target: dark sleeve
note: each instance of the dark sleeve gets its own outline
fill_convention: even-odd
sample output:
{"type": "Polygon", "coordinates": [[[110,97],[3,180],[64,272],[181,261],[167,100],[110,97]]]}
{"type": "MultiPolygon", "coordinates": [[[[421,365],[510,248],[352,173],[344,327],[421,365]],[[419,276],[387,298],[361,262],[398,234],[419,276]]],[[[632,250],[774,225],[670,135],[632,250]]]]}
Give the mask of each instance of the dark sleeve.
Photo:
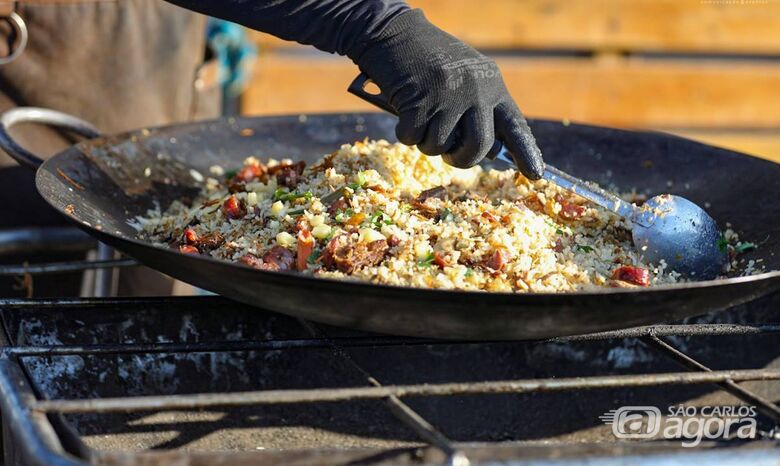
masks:
{"type": "Polygon", "coordinates": [[[241,24],[250,28],[271,34],[280,38],[314,46],[319,49],[344,55],[351,55],[350,51],[378,35],[391,19],[409,8],[403,1],[399,0],[166,0],[172,3],[205,14],[241,24]]]}

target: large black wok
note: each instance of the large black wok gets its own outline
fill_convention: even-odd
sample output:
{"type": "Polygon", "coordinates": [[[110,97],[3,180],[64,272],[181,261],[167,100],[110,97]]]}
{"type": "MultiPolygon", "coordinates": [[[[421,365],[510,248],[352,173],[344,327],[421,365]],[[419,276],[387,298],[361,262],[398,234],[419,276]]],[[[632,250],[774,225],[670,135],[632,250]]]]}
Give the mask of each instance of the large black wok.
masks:
{"type": "MultiPolygon", "coordinates": [[[[459,292],[391,287],[255,270],[248,267],[153,246],[140,239],[128,221],[158,205],[164,209],[174,200],[198,191],[198,173],[207,175],[212,164],[237,168],[248,155],[283,157],[311,161],[345,143],[369,137],[393,140],[395,119],[385,114],[357,114],[353,113],[225,119],[142,130],[115,136],[99,137],[76,145],[41,164],[35,181],[42,197],[92,235],[153,268],[200,287],[243,302],[310,320],[373,331],[414,336],[475,339],[528,339],[585,333],[671,320],[727,308],[780,290],[780,271],[752,276],[644,289],[607,289],[597,292],[562,294],[516,294],[459,292]]],[[[722,228],[729,221],[743,238],[760,244],[759,249],[744,258],[758,260],[769,270],[780,270],[780,164],[658,133],[635,132],[546,121],[532,121],[532,127],[547,161],[574,175],[625,190],[636,188],[651,194],[667,192],[682,195],[708,208],[722,228]]],[[[14,143],[6,130],[15,123],[33,121],[65,127],[87,136],[95,136],[87,124],[67,116],[34,109],[18,109],[1,116],[0,146],[25,164],[36,165],[35,157],[14,143]]]]}

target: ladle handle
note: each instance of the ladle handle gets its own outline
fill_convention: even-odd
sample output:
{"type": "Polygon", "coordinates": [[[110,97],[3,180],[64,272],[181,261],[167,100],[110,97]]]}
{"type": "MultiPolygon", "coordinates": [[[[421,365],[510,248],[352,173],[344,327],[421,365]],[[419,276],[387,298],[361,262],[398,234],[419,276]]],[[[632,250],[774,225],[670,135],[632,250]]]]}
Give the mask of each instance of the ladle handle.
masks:
{"type": "MultiPolygon", "coordinates": [[[[606,209],[614,212],[623,217],[634,220],[636,211],[633,205],[621,199],[617,196],[601,188],[589,185],[584,181],[564,172],[553,166],[547,164],[543,175],[543,179],[547,180],[562,188],[579,195],[606,209]]],[[[496,156],[495,159],[514,165],[514,160],[510,153],[503,147],[496,156]]]]}
{"type": "Polygon", "coordinates": [[[19,107],[8,110],[0,115],[0,148],[7,153],[21,165],[35,170],[44,162],[41,158],[21,146],[9,133],[9,129],[16,125],[26,123],[36,123],[56,127],[84,137],[90,139],[100,136],[99,131],[90,123],[65,113],[49,109],[33,107],[19,107]]]}

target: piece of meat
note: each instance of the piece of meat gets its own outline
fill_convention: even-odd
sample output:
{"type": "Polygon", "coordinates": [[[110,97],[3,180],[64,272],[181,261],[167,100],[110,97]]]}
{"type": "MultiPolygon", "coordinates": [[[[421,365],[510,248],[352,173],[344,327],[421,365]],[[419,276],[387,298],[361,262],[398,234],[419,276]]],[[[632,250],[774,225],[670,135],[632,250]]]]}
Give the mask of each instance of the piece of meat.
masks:
{"type": "Polygon", "coordinates": [[[314,166],[312,166],[311,170],[313,173],[324,172],[329,168],[333,168],[333,159],[338,153],[338,151],[335,151],[323,157],[321,162],[314,166]]]}
{"type": "Polygon", "coordinates": [[[254,268],[262,270],[275,271],[290,271],[295,260],[292,252],[288,249],[277,245],[268,250],[261,258],[254,254],[249,253],[239,258],[239,262],[254,268]]]}
{"type": "Polygon", "coordinates": [[[584,206],[579,205],[569,201],[560,195],[557,195],[555,199],[561,206],[561,210],[559,214],[560,217],[567,220],[575,220],[579,218],[583,215],[586,210],[584,206]]]}
{"type": "Polygon", "coordinates": [[[309,257],[313,253],[315,241],[309,230],[299,230],[297,238],[296,267],[298,271],[302,271],[306,270],[309,257]]]}
{"type": "Polygon", "coordinates": [[[421,192],[418,196],[411,201],[411,205],[421,213],[424,217],[432,218],[437,215],[443,204],[444,199],[446,199],[446,188],[439,186],[421,192]]]}
{"type": "Polygon", "coordinates": [[[224,237],[218,232],[213,232],[200,237],[199,240],[195,244],[201,252],[210,251],[219,248],[225,241],[224,237]]]}
{"type": "Polygon", "coordinates": [[[300,181],[306,163],[302,161],[291,165],[284,166],[276,172],[277,184],[280,186],[284,186],[293,189],[297,186],[300,181]]]}
{"type": "Polygon", "coordinates": [[[243,217],[246,213],[246,209],[242,205],[235,195],[231,195],[222,205],[222,210],[225,216],[230,219],[238,219],[243,217]]]}
{"type": "Polygon", "coordinates": [[[388,246],[392,248],[393,247],[395,247],[401,243],[401,242],[400,238],[395,235],[390,235],[387,239],[388,246]]]}
{"type": "Polygon", "coordinates": [[[389,247],[386,240],[379,240],[368,243],[353,243],[347,235],[339,235],[330,241],[323,252],[322,258],[323,264],[328,270],[332,270],[336,269],[346,274],[351,274],[356,270],[366,266],[371,266],[379,264],[384,258],[388,251],[389,247]]]}
{"type": "Polygon", "coordinates": [[[329,215],[334,216],[340,211],[346,210],[350,206],[346,198],[342,196],[330,205],[327,210],[329,215]]]}
{"type": "Polygon", "coordinates": [[[267,173],[272,176],[277,175],[280,171],[292,168],[301,175],[305,167],[305,161],[300,161],[295,163],[280,163],[273,166],[267,167],[267,173]]]}
{"type": "Polygon", "coordinates": [[[424,202],[429,199],[436,198],[436,199],[445,200],[447,193],[446,189],[442,186],[438,186],[433,188],[422,191],[415,199],[416,201],[420,202],[424,202]]]}
{"type": "Polygon", "coordinates": [[[233,194],[246,191],[246,183],[232,179],[228,181],[227,187],[229,193],[233,194]]]}
{"type": "Polygon", "coordinates": [[[300,175],[292,169],[286,169],[281,171],[276,175],[277,179],[277,184],[280,186],[284,186],[293,189],[297,186],[300,180],[300,175]]]}
{"type": "Polygon", "coordinates": [[[251,267],[259,269],[262,269],[264,264],[261,258],[253,254],[249,253],[239,258],[239,262],[251,267]]]}
{"type": "Polygon", "coordinates": [[[483,265],[488,268],[494,271],[498,272],[502,271],[509,260],[509,255],[507,251],[498,247],[494,252],[489,258],[484,261],[483,265]]]}
{"type": "Polygon", "coordinates": [[[291,270],[295,259],[293,253],[288,249],[281,246],[275,245],[262,256],[263,264],[262,269],[276,271],[287,271],[291,270]]]}
{"type": "Polygon", "coordinates": [[[645,287],[650,285],[650,275],[649,271],[643,268],[632,266],[628,266],[624,265],[615,269],[612,274],[612,279],[629,283],[633,285],[641,286],[645,287]]]}

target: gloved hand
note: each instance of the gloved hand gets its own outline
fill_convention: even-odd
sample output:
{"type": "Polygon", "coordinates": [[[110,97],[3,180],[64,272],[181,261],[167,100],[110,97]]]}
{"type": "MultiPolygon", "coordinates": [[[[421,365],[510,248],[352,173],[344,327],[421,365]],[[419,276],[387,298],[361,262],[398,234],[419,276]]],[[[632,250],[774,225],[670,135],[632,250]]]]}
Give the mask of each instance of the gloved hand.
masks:
{"type": "Polygon", "coordinates": [[[462,168],[471,167],[483,159],[494,147],[496,139],[502,141],[514,156],[520,171],[530,179],[540,179],[544,169],[541,153],[523,115],[508,92],[495,62],[427,21],[421,10],[410,10],[397,15],[378,36],[353,48],[348,54],[364,73],[372,79],[389,99],[399,116],[396,132],[399,140],[408,145],[417,145],[422,152],[431,155],[443,154],[447,163],[462,168]]]}

